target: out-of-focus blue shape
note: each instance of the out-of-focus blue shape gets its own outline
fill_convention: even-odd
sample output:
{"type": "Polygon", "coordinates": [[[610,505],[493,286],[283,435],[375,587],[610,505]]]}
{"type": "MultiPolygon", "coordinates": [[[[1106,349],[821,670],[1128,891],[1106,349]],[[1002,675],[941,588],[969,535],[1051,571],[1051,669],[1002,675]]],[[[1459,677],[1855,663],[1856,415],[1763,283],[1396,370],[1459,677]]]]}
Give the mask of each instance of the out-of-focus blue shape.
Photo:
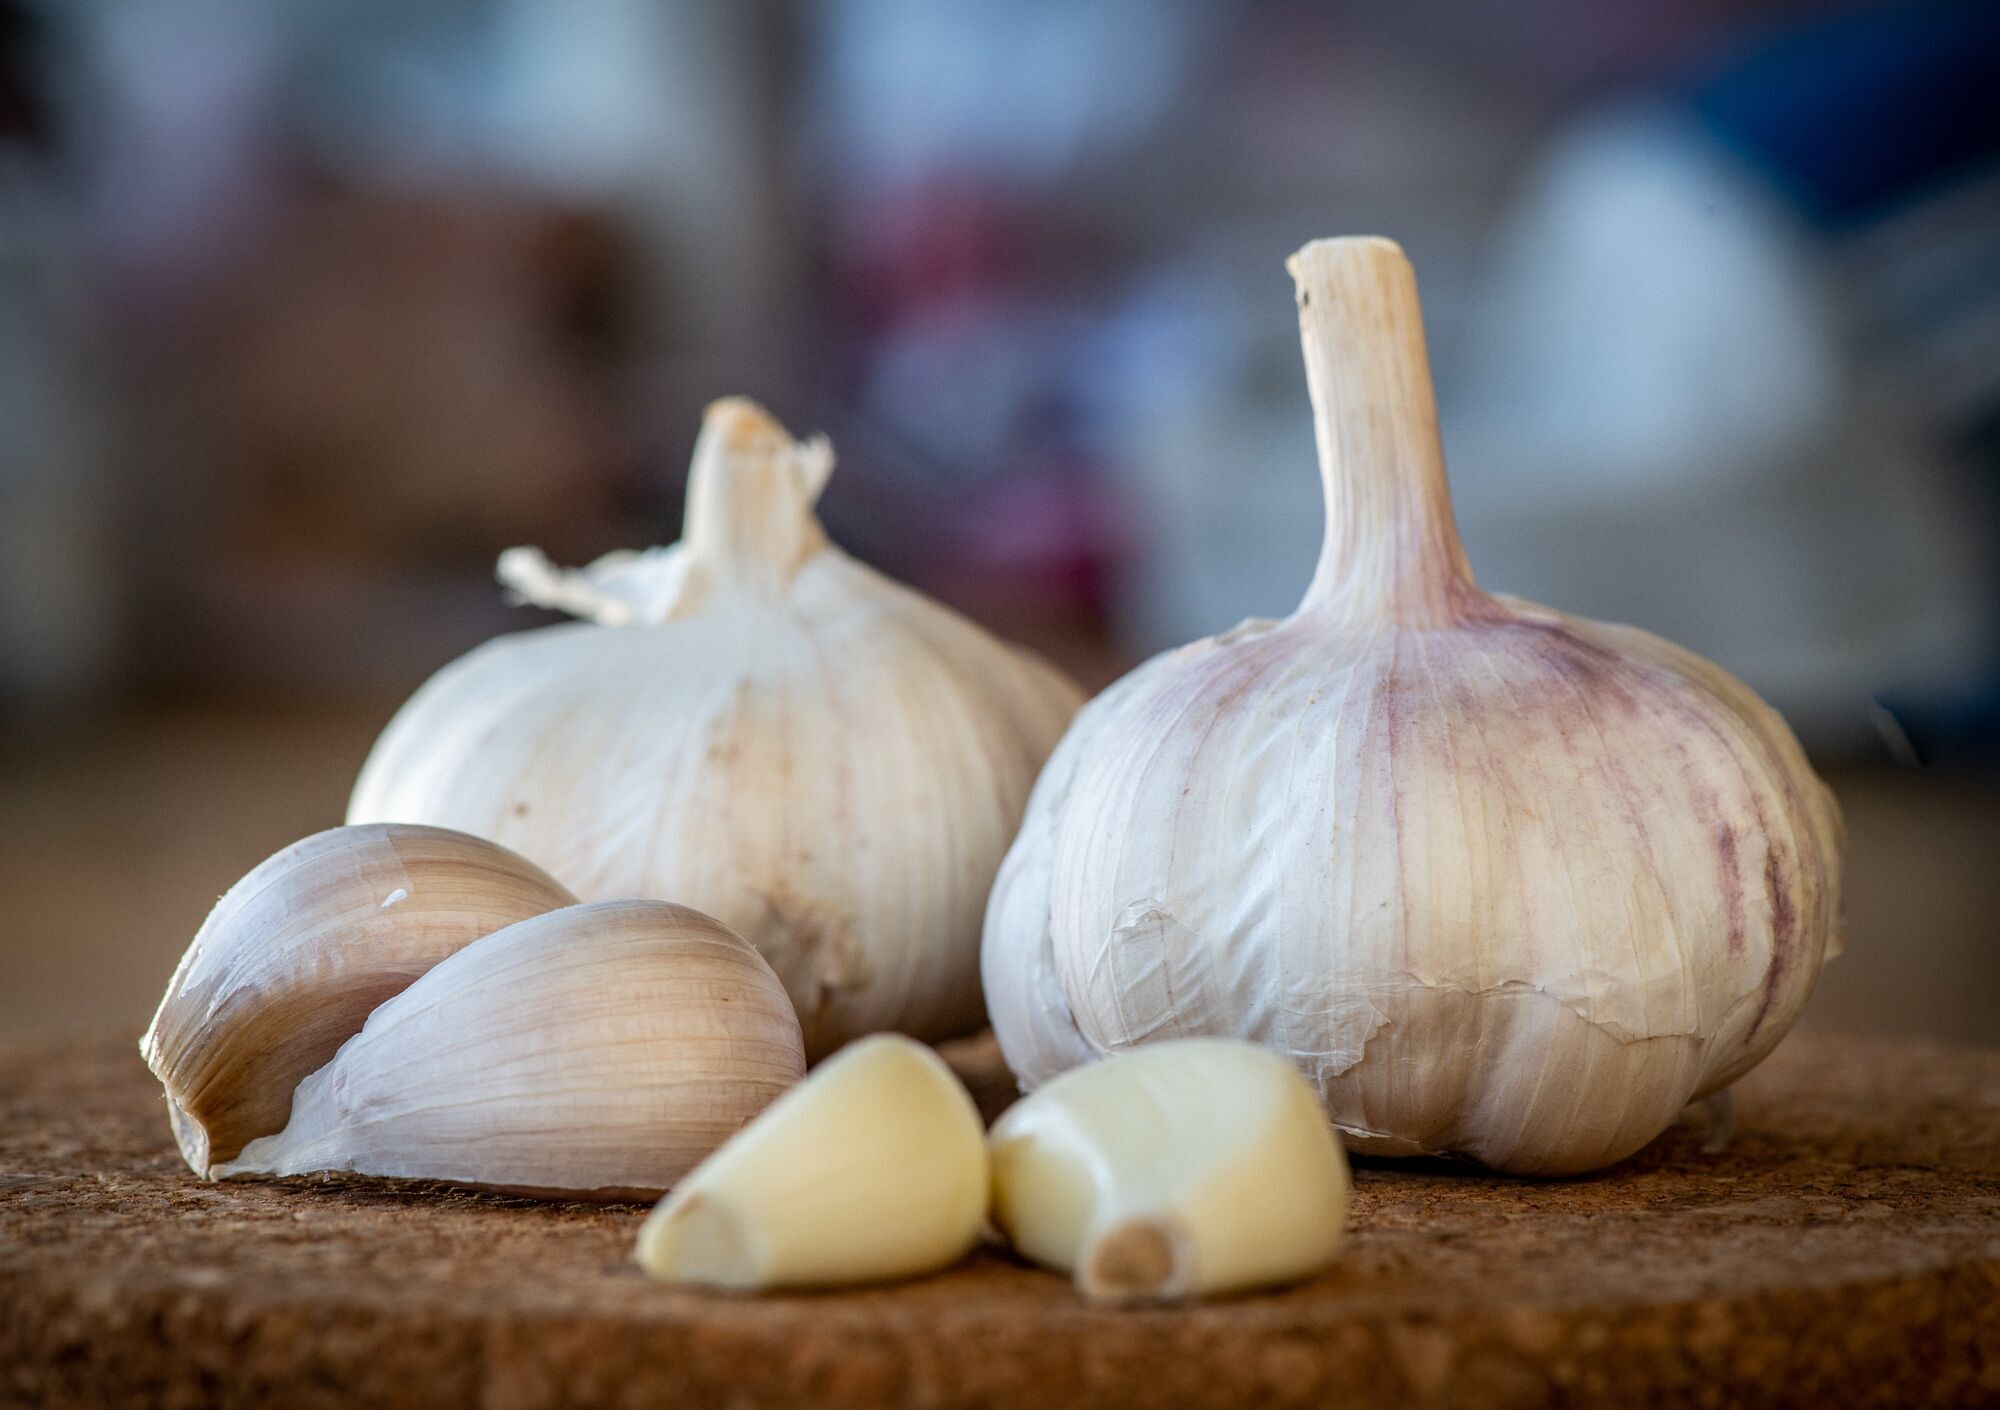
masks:
{"type": "Polygon", "coordinates": [[[1778,187],[1819,224],[1836,227],[1873,219],[2000,156],[2000,6],[1989,0],[1889,4],[1791,29],[1730,57],[1694,85],[1692,108],[1718,140],[1778,187]]]}

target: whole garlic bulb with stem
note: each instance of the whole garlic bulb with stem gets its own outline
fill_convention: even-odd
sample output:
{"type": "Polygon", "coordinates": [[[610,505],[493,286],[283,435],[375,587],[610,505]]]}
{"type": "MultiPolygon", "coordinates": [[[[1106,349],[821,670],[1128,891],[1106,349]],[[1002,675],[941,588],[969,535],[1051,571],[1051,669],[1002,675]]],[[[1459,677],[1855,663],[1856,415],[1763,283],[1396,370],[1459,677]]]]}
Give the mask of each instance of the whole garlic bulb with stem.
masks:
{"type": "Polygon", "coordinates": [[[176,1139],[191,1168],[205,1176],[213,1163],[233,1159],[248,1141],[284,1128],[297,1082],[331,1058],[374,1009],[462,947],[518,921],[574,904],[576,899],[538,867],[484,839],[433,827],[378,824],[328,829],[286,847],[256,867],[219,899],[182,957],[140,1048],[165,1088],[176,1139]]]}
{"type": "Polygon", "coordinates": [[[522,597],[590,620],[498,638],[441,671],[396,716],[365,763],[348,819],[430,823],[485,835],[536,860],[586,900],[649,895],[691,905],[742,933],[770,960],[793,998],[813,1057],[880,1028],[938,1040],[980,1027],[979,933],[985,898],[1039,767],[1082,698],[1056,670],[849,557],[828,541],[812,508],[834,462],[824,439],[798,443],[751,402],[732,398],[710,407],[692,460],[685,538],[671,548],[611,556],[578,573],[558,573],[530,549],[503,556],[500,574],[522,597]]]}
{"type": "Polygon", "coordinates": [[[674,904],[634,901],[570,906],[512,925],[454,954],[375,1010],[326,1065],[299,1082],[284,1129],[255,1140],[213,1172],[220,1178],[336,1172],[435,1180],[563,1198],[654,1199],[804,1075],[804,1053],[791,1003],[768,965],[744,940],[708,916],[674,904]]]}
{"type": "Polygon", "coordinates": [[[1256,621],[1150,660],[1084,709],[1046,767],[990,902],[983,960],[988,1001],[1005,1055],[1026,1087],[1108,1051],[1191,1034],[1248,1037],[1287,1055],[1316,1086],[1329,1116],[1360,1152],[1461,1154],[1507,1171],[1560,1175],[1604,1166],[1644,1146],[1691,1100],[1722,1089],[1768,1054],[1796,1018],[1837,938],[1840,816],[1780,717],[1714,664],[1639,630],[1584,621],[1475,587],[1451,517],[1413,272],[1391,241],[1314,241],[1291,260],[1329,516],[1323,556],[1301,606],[1284,621],[1256,621]]]}

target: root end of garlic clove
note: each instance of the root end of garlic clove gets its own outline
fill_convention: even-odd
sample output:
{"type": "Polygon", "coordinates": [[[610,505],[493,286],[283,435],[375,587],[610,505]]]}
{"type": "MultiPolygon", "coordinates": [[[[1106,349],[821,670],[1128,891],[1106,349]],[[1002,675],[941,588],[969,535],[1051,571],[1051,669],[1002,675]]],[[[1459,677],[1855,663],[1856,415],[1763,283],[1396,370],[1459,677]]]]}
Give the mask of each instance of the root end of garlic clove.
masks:
{"type": "Polygon", "coordinates": [[[635,1253],[643,1269],[668,1280],[729,1291],[753,1291],[765,1282],[767,1259],[760,1254],[753,1229],[733,1208],[710,1196],[696,1192],[644,1223],[635,1253]]]}
{"type": "Polygon", "coordinates": [[[205,1127],[197,1120],[169,1093],[166,1098],[171,1129],[177,1145],[190,1169],[207,1180],[216,1178],[208,1133],[205,1127]]]}
{"type": "Polygon", "coordinates": [[[1195,1283],[1193,1242],[1184,1224],[1172,1217],[1142,1216],[1119,1221],[1090,1241],[1079,1260],[1075,1275],[1077,1287],[1089,1300],[1114,1304],[1174,1300],[1186,1295],[1195,1283]]]}

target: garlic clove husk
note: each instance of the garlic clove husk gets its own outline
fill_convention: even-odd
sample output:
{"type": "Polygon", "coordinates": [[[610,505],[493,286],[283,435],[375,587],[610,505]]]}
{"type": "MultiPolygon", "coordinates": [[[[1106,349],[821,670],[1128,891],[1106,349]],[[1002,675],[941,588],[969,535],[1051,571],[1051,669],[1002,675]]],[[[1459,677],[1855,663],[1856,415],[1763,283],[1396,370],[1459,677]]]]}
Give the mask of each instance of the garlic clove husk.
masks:
{"type": "Polygon", "coordinates": [[[1171,1300],[1281,1284],[1309,1276],[1331,1260],[1344,1235],[1350,1185],[1345,1158],[1312,1090],[1282,1058],[1256,1045],[1219,1038],[1162,1042],[1069,1071],[1008,1109],[990,1132],[995,1222],[1019,1253],[1075,1276],[1080,1291],[1092,1300],[1114,1303],[1171,1300]]]}
{"type": "Polygon", "coordinates": [[[289,1117],[294,1087],[360,1029],[369,1013],[442,960],[483,936],[530,917],[573,904],[576,899],[537,866],[489,841],[438,828],[392,824],[331,828],[285,848],[254,868],[216,903],[181,959],[140,1048],[165,1088],[177,1141],[191,1169],[206,1176],[212,1164],[233,1159],[249,1140],[281,1130],[289,1117]]]}
{"type": "Polygon", "coordinates": [[[608,902],[568,907],[512,925],[454,954],[376,1010],[331,1061],[300,1083],[284,1130],[249,1143],[235,1160],[217,1167],[218,1177],[339,1172],[431,1180],[569,1198],[654,1198],[799,1079],[805,1064],[796,1018],[777,978],[747,942],[711,918],[681,906],[655,902],[608,902]]]}
{"type": "Polygon", "coordinates": [[[1779,716],[1720,668],[1653,636],[1486,593],[1474,584],[1451,519],[1413,273],[1390,241],[1340,240],[1309,244],[1292,262],[1328,510],[1327,543],[1299,610],[1155,657],[1084,708],[1047,764],[990,901],[982,966],[998,1038],[1024,1088],[1095,1056],[1171,1037],[1245,1037],[1290,1057],[1354,1149],[1387,1154],[1455,1154],[1521,1174],[1568,1174],[1610,1164],[1653,1140],[1689,1102],[1726,1086],[1768,1054],[1796,1018],[1825,959],[1838,951],[1839,812],[1779,716]]]}
{"type": "Polygon", "coordinates": [[[935,1051],[900,1035],[884,1034],[859,1040],[827,1060],[686,1178],[643,1224],[634,1252],[644,1269],[658,1278],[735,1290],[834,1286],[917,1276],[955,1263],[976,1244],[986,1215],[989,1180],[983,1124],[968,1092],[935,1051]]]}
{"type": "Polygon", "coordinates": [[[349,821],[397,820],[455,827],[489,837],[534,859],[586,900],[649,895],[691,905],[735,928],[768,957],[792,996],[815,1059],[859,1035],[887,1028],[938,1041],[982,1026],[977,949],[985,899],[1040,765],[1080,702],[1080,692],[1053,668],[851,558],[827,540],[812,507],[833,466],[825,440],[797,442],[753,403],[733,398],[709,408],[691,467],[686,538],[670,548],[612,555],[579,572],[560,572],[531,550],[510,550],[500,572],[519,597],[586,617],[587,621],[503,636],[438,672],[402,709],[369,755],[350,803],[349,821]]]}

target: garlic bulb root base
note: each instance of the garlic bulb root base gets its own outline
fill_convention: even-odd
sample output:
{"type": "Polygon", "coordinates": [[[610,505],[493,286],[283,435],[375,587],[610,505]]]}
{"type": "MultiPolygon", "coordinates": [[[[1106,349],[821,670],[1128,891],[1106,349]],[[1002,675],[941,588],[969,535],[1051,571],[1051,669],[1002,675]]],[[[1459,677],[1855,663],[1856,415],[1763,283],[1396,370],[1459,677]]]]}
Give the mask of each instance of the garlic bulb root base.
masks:
{"type": "Polygon", "coordinates": [[[1736,1113],[1733,1088],[1725,1088],[1704,1098],[1702,1103],[1708,1126],[1701,1148],[1701,1154],[1710,1155],[1720,1154],[1727,1150],[1734,1138],[1736,1113]]]}

